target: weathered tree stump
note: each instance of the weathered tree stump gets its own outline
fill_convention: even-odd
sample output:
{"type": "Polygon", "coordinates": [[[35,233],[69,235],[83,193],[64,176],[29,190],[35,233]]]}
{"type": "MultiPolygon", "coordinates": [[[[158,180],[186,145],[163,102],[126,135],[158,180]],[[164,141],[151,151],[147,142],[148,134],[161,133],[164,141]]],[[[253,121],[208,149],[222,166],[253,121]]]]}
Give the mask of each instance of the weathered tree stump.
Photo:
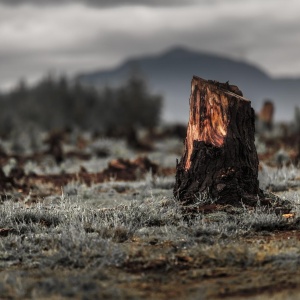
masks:
{"type": "Polygon", "coordinates": [[[174,196],[184,204],[192,204],[197,202],[202,195],[208,196],[215,199],[217,203],[239,206],[243,203],[256,205],[259,198],[264,196],[259,188],[258,175],[258,158],[254,142],[255,126],[255,115],[250,101],[244,98],[242,93],[237,86],[211,81],[207,81],[198,77],[194,76],[191,83],[190,114],[185,145],[185,150],[180,162],[177,166],[176,181],[174,189],[174,196]]]}
{"type": "Polygon", "coordinates": [[[259,129],[262,131],[271,131],[273,127],[273,117],[275,109],[273,102],[270,100],[266,100],[264,103],[262,108],[259,114],[259,120],[260,124],[259,124],[261,128],[259,129]]]}
{"type": "Polygon", "coordinates": [[[48,151],[46,152],[54,157],[57,164],[58,164],[62,163],[64,159],[63,146],[62,144],[65,138],[65,132],[60,130],[54,130],[50,132],[47,138],[45,139],[44,143],[48,145],[49,147],[48,151]]]}

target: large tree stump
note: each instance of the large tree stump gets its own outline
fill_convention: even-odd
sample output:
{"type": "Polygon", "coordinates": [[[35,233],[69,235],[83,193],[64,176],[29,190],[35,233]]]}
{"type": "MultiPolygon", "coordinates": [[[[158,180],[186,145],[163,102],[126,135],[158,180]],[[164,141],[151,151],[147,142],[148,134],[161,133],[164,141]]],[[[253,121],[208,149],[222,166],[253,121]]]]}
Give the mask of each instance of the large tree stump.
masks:
{"type": "Polygon", "coordinates": [[[221,204],[241,205],[243,203],[256,205],[259,198],[264,196],[259,188],[258,175],[258,158],[254,142],[255,126],[255,115],[250,101],[244,98],[238,87],[224,83],[209,81],[194,76],[191,83],[190,114],[185,145],[185,150],[180,162],[177,166],[176,181],[174,189],[174,196],[184,204],[192,204],[197,202],[202,195],[209,196],[221,204]]]}

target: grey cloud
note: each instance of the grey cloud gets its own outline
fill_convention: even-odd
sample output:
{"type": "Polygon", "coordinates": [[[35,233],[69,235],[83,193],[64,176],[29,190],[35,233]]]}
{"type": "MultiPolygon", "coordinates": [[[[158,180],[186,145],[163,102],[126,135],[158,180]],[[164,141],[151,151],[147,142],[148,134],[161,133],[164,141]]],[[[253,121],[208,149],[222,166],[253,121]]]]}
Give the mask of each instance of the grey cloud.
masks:
{"type": "MultiPolygon", "coordinates": [[[[30,8],[3,9],[0,13],[0,30],[1,45],[0,52],[0,90],[6,81],[22,77],[37,77],[44,74],[48,70],[55,70],[69,74],[114,66],[129,57],[158,53],[176,45],[182,45],[192,49],[210,52],[258,63],[266,70],[272,74],[277,76],[284,73],[299,75],[300,65],[297,50],[300,46],[299,18],[292,15],[276,20],[276,14],[270,13],[261,13],[260,6],[249,11],[248,7],[236,14],[236,5],[229,6],[237,0],[231,0],[216,11],[211,2],[200,0],[204,4],[204,13],[198,21],[196,17],[203,6],[199,6],[196,10],[192,7],[178,7],[178,9],[155,9],[146,9],[145,22],[137,16],[139,12],[131,18],[127,18],[131,8],[107,10],[92,10],[86,7],[59,7],[55,10],[40,10],[38,5],[30,8]],[[182,23],[177,21],[182,16],[182,23]],[[121,19],[126,22],[115,22],[121,19]]],[[[141,3],[155,5],[173,5],[177,1],[160,0],[127,0],[95,1],[73,0],[82,3],[96,3],[101,6],[141,3]]],[[[12,3],[16,5],[22,3],[72,3],[68,0],[30,0],[8,1],[0,0],[0,3],[12,3]]],[[[212,0],[215,5],[222,0],[212,0]]],[[[246,2],[256,2],[260,5],[258,0],[250,0],[246,2]]]]}
{"type": "Polygon", "coordinates": [[[178,29],[162,29],[158,32],[149,33],[142,36],[138,36],[129,32],[111,32],[100,39],[95,38],[89,41],[87,45],[80,46],[75,49],[69,49],[69,53],[80,52],[83,54],[98,51],[99,55],[106,53],[110,53],[113,57],[134,57],[146,53],[157,53],[175,45],[184,45],[192,49],[201,49],[201,50],[248,61],[253,63],[259,62],[261,68],[270,74],[279,76],[281,70],[287,74],[295,74],[300,71],[296,66],[295,58],[298,56],[296,53],[300,46],[300,34],[297,30],[300,23],[299,21],[292,22],[283,26],[280,24],[273,24],[272,19],[256,20],[250,19],[234,20],[229,18],[226,20],[223,19],[210,26],[209,30],[199,28],[178,30],[178,29]],[[290,68],[293,64],[294,69],[290,68]]]}
{"type": "MultiPolygon", "coordinates": [[[[161,7],[184,6],[192,4],[196,2],[195,0],[188,0],[184,1],[180,0],[0,0],[0,3],[10,6],[17,6],[21,5],[30,4],[39,6],[44,5],[58,5],[79,3],[90,6],[98,7],[101,8],[118,6],[135,5],[143,5],[151,7],[161,7]]],[[[203,2],[207,2],[207,0],[202,0],[203,2]]]]}

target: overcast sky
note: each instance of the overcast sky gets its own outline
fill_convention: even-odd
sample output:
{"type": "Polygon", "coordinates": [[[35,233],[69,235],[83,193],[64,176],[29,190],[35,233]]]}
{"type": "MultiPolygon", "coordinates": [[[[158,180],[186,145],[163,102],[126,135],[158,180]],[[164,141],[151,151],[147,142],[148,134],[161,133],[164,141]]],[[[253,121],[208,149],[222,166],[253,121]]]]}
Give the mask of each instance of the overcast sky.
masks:
{"type": "Polygon", "coordinates": [[[261,67],[272,76],[300,76],[300,0],[294,0],[186,0],[130,0],[126,1],[116,0],[79,0],[75,1],[61,0],[0,0],[0,87],[4,88],[12,85],[22,77],[31,82],[49,71],[72,75],[79,72],[112,67],[130,57],[147,54],[156,54],[175,46],[186,46],[191,49],[215,53],[247,61],[261,67]]]}

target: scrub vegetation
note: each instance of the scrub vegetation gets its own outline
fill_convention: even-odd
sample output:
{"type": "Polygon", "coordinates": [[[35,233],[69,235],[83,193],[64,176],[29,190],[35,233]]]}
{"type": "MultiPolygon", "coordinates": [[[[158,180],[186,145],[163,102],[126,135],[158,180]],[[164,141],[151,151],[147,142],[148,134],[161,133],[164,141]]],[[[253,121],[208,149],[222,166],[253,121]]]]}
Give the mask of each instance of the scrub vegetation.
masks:
{"type": "Polygon", "coordinates": [[[108,88],[100,93],[75,84],[71,85],[62,79],[57,81],[47,78],[31,88],[21,85],[9,94],[1,95],[4,109],[0,113],[0,239],[0,299],[224,299],[240,299],[247,297],[254,299],[299,299],[300,291],[300,179],[298,139],[299,135],[299,110],[296,110],[294,123],[283,125],[274,124],[271,132],[257,132],[256,145],[260,161],[259,174],[260,188],[277,204],[267,206],[259,202],[255,208],[241,202],[239,206],[221,205],[209,197],[202,194],[193,205],[183,207],[173,196],[176,162],[181,157],[186,129],[183,125],[158,125],[161,103],[160,97],[149,94],[141,81],[133,79],[119,89],[108,88]],[[37,101],[44,88],[48,97],[57,101],[58,115],[37,101]],[[150,120],[135,110],[136,105],[129,106],[130,98],[142,99],[143,106],[152,116],[150,120]],[[67,103],[77,92],[82,96],[70,111],[67,103]],[[89,99],[91,105],[82,110],[83,100],[89,99]],[[111,109],[109,118],[105,118],[104,108],[111,109]],[[111,106],[106,106],[103,100],[108,98],[111,106]],[[82,123],[77,123],[77,117],[82,117],[82,123]]]}

